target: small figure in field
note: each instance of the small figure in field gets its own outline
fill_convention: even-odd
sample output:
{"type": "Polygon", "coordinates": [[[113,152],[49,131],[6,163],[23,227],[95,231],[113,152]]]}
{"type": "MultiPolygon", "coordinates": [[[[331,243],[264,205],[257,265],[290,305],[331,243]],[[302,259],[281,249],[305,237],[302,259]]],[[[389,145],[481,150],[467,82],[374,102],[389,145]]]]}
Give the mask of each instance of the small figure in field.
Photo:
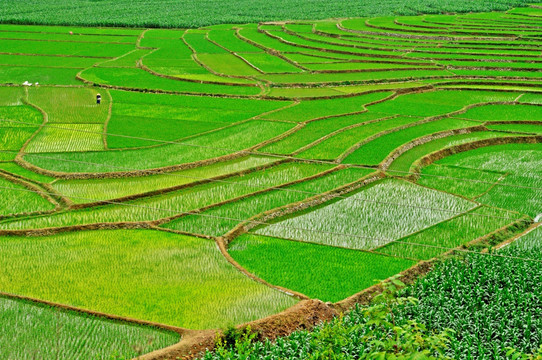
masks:
{"type": "Polygon", "coordinates": [[[96,96],[96,104],[99,105],[101,104],[101,96],[102,95],[98,94],[96,96]]]}

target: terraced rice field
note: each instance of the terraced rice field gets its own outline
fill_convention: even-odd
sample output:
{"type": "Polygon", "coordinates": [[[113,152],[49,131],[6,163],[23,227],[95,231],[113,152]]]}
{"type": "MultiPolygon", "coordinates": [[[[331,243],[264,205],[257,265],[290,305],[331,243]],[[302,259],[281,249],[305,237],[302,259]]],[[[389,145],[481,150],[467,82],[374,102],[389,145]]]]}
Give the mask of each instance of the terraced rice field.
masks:
{"type": "MultiPolygon", "coordinates": [[[[461,249],[475,249],[494,240],[509,237],[542,218],[542,54],[542,20],[537,7],[487,13],[284,21],[206,26],[199,29],[89,28],[0,24],[0,268],[0,319],[6,328],[21,326],[23,314],[39,323],[33,331],[48,340],[44,350],[34,355],[53,358],[57,352],[69,354],[68,358],[134,356],[174,344],[203,330],[250,322],[278,313],[306,299],[338,302],[419,263],[461,249]],[[85,339],[83,344],[69,344],[74,337],[85,339]]],[[[4,344],[0,338],[0,357],[30,359],[20,349],[25,338],[4,344]]]]}

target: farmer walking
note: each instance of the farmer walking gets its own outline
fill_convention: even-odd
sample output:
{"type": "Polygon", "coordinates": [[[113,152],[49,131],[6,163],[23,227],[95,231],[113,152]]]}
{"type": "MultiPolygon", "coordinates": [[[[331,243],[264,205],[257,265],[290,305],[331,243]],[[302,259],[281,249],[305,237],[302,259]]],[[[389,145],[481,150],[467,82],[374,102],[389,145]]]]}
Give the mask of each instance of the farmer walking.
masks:
{"type": "Polygon", "coordinates": [[[100,105],[101,103],[101,95],[98,93],[96,96],[96,101],[97,105],[100,105]]]}

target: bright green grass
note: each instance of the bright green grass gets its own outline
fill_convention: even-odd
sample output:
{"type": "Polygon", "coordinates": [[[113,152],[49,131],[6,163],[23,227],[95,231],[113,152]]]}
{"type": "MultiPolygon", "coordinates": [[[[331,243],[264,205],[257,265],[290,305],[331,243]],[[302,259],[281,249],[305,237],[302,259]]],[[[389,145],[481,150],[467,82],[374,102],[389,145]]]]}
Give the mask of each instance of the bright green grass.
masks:
{"type": "Polygon", "coordinates": [[[475,120],[490,121],[542,121],[542,106],[516,105],[492,105],[490,106],[484,106],[471,109],[465,113],[460,115],[462,117],[475,120]]]}
{"type": "Polygon", "coordinates": [[[5,216],[22,213],[28,213],[42,211],[53,210],[55,206],[39,195],[18,184],[13,183],[0,176],[0,191],[2,200],[0,204],[0,216],[5,216]]]}
{"type": "Polygon", "coordinates": [[[318,100],[310,101],[304,101],[299,104],[289,108],[269,114],[264,118],[275,120],[284,120],[300,122],[327,116],[340,115],[357,112],[361,112],[365,110],[365,105],[385,98],[392,94],[391,92],[385,92],[381,93],[376,93],[347,98],[318,100]]]}
{"type": "Polygon", "coordinates": [[[401,172],[409,172],[414,163],[419,159],[434,152],[447,148],[486,139],[511,136],[507,134],[495,132],[486,132],[476,132],[465,134],[461,134],[434,140],[424,144],[415,147],[402,154],[396,159],[393,161],[388,170],[393,173],[394,171],[401,172]]]}
{"type": "Polygon", "coordinates": [[[49,127],[44,127],[32,140],[26,148],[25,151],[29,153],[58,152],[87,151],[96,151],[104,149],[103,134],[103,125],[99,124],[53,124],[49,127]]]}
{"type": "Polygon", "coordinates": [[[392,179],[386,179],[359,191],[345,199],[339,199],[329,204],[325,204],[314,210],[305,212],[257,230],[258,234],[280,237],[329,245],[359,249],[369,249],[380,246],[402,237],[430,226],[473,208],[474,204],[460,198],[447,194],[418,186],[408,182],[392,179]]]}
{"type": "Polygon", "coordinates": [[[406,144],[414,139],[435,133],[443,131],[462,128],[466,128],[478,125],[477,123],[468,121],[450,118],[430,122],[400,130],[381,136],[370,142],[362,146],[344,159],[344,163],[349,163],[371,165],[377,165],[383,161],[391,152],[402,145],[406,144]]]}
{"type": "Polygon", "coordinates": [[[497,172],[451,166],[433,164],[422,169],[420,178],[417,182],[422,185],[432,188],[463,196],[469,198],[474,198],[481,195],[490,189],[496,183],[504,178],[505,172],[497,172]]]}
{"type": "Polygon", "coordinates": [[[415,262],[401,259],[352,250],[285,240],[271,237],[252,235],[243,235],[232,243],[229,248],[229,252],[236,261],[256,275],[273,284],[300,292],[312,298],[334,302],[339,301],[374,284],[376,280],[385,279],[415,264],[415,262]]]}
{"type": "Polygon", "coordinates": [[[512,223],[521,216],[508,211],[486,207],[479,207],[465,214],[437,224],[413,235],[407,236],[380,248],[375,251],[394,256],[401,256],[421,260],[427,260],[446,252],[450,249],[463,245],[512,223]]]}
{"type": "Polygon", "coordinates": [[[43,87],[29,88],[28,100],[33,104],[37,106],[47,113],[49,123],[73,123],[96,124],[104,124],[108,117],[109,101],[109,96],[106,90],[102,90],[90,88],[65,88],[43,87]],[[102,100],[100,105],[96,105],[96,95],[101,92],[102,100]]]}
{"type": "Polygon", "coordinates": [[[0,276],[0,290],[113,314],[191,328],[215,328],[257,319],[281,310],[294,304],[296,300],[251,280],[239,272],[225,260],[212,241],[163,232],[144,230],[118,230],[71,233],[39,238],[15,237],[5,237],[0,240],[2,255],[0,262],[4,270],[0,276]]]}
{"type": "MultiPolygon", "coordinates": [[[[304,200],[356,181],[372,172],[372,170],[351,168],[347,168],[315,179],[309,180],[280,189],[256,195],[231,203],[214,208],[204,212],[204,216],[188,215],[166,224],[164,227],[187,232],[216,236],[220,236],[231,230],[241,222],[269,210],[304,200]]],[[[322,170],[327,169],[323,166],[322,170]]]]}
{"type": "Polygon", "coordinates": [[[69,197],[74,197],[79,196],[96,200],[113,199],[136,194],[143,193],[200,181],[211,178],[268,164],[276,160],[272,158],[253,156],[249,156],[196,168],[178,171],[169,173],[139,177],[83,180],[58,180],[52,186],[61,193],[69,197]]]}
{"type": "Polygon", "coordinates": [[[1,321],[0,330],[4,336],[0,337],[0,356],[20,360],[64,358],[109,359],[114,355],[130,358],[171,345],[179,341],[179,335],[149,327],[137,326],[125,323],[110,321],[69,311],[65,311],[29,302],[0,297],[0,305],[1,321]],[[77,341],[86,338],[85,342],[77,341]],[[141,350],[134,350],[140,346],[141,350]]]}
{"type": "MultiPolygon", "coordinates": [[[[69,226],[98,223],[115,223],[127,221],[136,222],[149,221],[172,217],[187,211],[191,211],[226,201],[230,201],[238,197],[246,196],[258,191],[295,181],[314,175],[326,169],[326,165],[312,164],[298,164],[290,163],[276,166],[270,169],[266,169],[241,176],[230,178],[226,181],[203,184],[160,195],[144,198],[121,204],[112,204],[91,208],[61,212],[46,216],[16,219],[11,222],[0,223],[0,228],[8,229],[20,229],[69,226]]],[[[72,200],[77,203],[86,203],[99,198],[104,190],[93,188],[98,191],[87,198],[73,196],[72,200]]]]}
{"type": "Polygon", "coordinates": [[[248,148],[279,135],[291,128],[293,124],[266,121],[250,121],[222,130],[187,140],[178,144],[169,144],[151,148],[120,151],[54,154],[46,158],[28,154],[25,159],[40,167],[51,170],[67,172],[110,172],[143,169],[150,169],[207,159],[225,155],[248,148]],[[72,160],[77,162],[69,162],[59,161],[57,159],[72,160]]]}

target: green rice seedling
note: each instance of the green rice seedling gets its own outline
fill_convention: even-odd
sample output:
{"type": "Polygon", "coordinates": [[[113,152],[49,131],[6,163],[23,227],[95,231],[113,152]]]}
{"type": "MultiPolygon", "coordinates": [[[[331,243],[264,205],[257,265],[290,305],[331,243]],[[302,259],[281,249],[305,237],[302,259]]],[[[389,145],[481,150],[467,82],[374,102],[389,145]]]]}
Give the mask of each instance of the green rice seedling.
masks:
{"type": "Polygon", "coordinates": [[[256,156],[250,156],[217,163],[206,166],[189,169],[163,174],[136,177],[104,179],[76,180],[58,180],[54,182],[53,187],[61,193],[69,197],[80,197],[89,198],[85,201],[95,200],[112,199],[169,188],[220,176],[235,172],[247,170],[251,168],[269,164],[276,160],[272,158],[256,156]]]}
{"type": "Polygon", "coordinates": [[[133,49],[135,45],[129,44],[88,43],[84,42],[58,42],[50,41],[16,40],[0,39],[0,48],[2,48],[4,53],[20,54],[55,55],[67,55],[86,56],[100,58],[111,58],[119,56],[133,49]]]}
{"type": "MultiPolygon", "coordinates": [[[[354,146],[365,141],[371,136],[375,136],[381,132],[385,131],[389,131],[395,128],[417,122],[422,118],[410,117],[403,117],[399,116],[385,119],[343,131],[308,149],[300,153],[299,156],[314,159],[337,159],[354,146]]],[[[382,114],[368,112],[372,117],[377,116],[381,118],[382,114]]]]}
{"type": "Polygon", "coordinates": [[[526,103],[538,104],[542,104],[542,100],[539,94],[529,93],[525,94],[523,94],[521,98],[520,97],[521,102],[526,103]]]}
{"type": "Polygon", "coordinates": [[[296,300],[282,293],[251,280],[242,274],[226,261],[212,241],[152,230],[119,230],[70,233],[38,238],[18,237],[4,237],[0,243],[3,255],[0,259],[4,270],[0,276],[0,286],[4,291],[116,315],[196,329],[224,327],[228,324],[250,321],[275,313],[295,304],[296,300]]]}
{"type": "Polygon", "coordinates": [[[44,85],[79,85],[82,83],[76,79],[76,74],[81,70],[73,68],[57,68],[33,66],[9,66],[0,66],[0,84],[22,84],[26,81],[33,83],[38,83],[44,85]]]}
{"type": "Polygon", "coordinates": [[[519,211],[536,218],[541,212],[540,197],[536,195],[541,185],[540,178],[540,144],[511,144],[483,148],[459,154],[443,159],[439,163],[489,171],[499,171],[507,173],[506,177],[502,180],[503,187],[498,185],[490,189],[487,193],[476,200],[489,205],[519,211]]]}
{"type": "Polygon", "coordinates": [[[481,91],[447,91],[438,91],[403,95],[387,102],[375,105],[370,107],[370,111],[392,114],[396,114],[420,116],[432,116],[441,115],[460,110],[467,105],[499,101],[514,101],[520,94],[516,93],[481,91]]]}
{"type": "Polygon", "coordinates": [[[179,335],[154,328],[134,325],[126,323],[109,321],[96,317],[59,309],[30,302],[0,297],[1,321],[0,329],[4,335],[0,339],[1,346],[0,355],[23,360],[29,360],[39,358],[55,358],[59,356],[66,358],[78,358],[109,359],[114,355],[129,358],[174,344],[179,341],[179,335]],[[81,337],[89,340],[84,342],[80,341],[81,337]]]}
{"type": "Polygon", "coordinates": [[[65,68],[84,69],[102,60],[99,59],[80,57],[65,57],[60,60],[58,56],[45,56],[23,55],[0,55],[0,65],[17,66],[25,66],[42,67],[44,66],[56,68],[65,68]]]}
{"type": "Polygon", "coordinates": [[[49,127],[44,127],[32,140],[25,149],[26,152],[31,153],[56,152],[91,151],[95,151],[104,150],[103,134],[103,125],[99,124],[56,124],[49,127]]]}
{"type": "Polygon", "coordinates": [[[542,121],[542,107],[538,106],[520,105],[493,105],[489,106],[479,107],[471,109],[464,114],[460,115],[462,117],[475,120],[488,121],[542,121]]]}
{"type": "Polygon", "coordinates": [[[100,67],[132,67],[130,68],[136,67],[137,62],[144,57],[151,54],[152,50],[146,49],[135,49],[117,58],[98,63],[100,67]]]}
{"type": "Polygon", "coordinates": [[[0,104],[1,108],[8,106],[17,106],[23,104],[21,100],[24,95],[23,89],[16,87],[0,87],[0,104]]]}
{"type": "Polygon", "coordinates": [[[273,236],[355,249],[369,249],[382,246],[394,240],[423,229],[476,207],[473,203],[451,195],[420,187],[408,182],[392,179],[385,179],[357,192],[346,199],[338,199],[317,209],[310,210],[257,230],[257,234],[273,236]]]}
{"type": "Polygon", "coordinates": [[[263,53],[263,50],[253,45],[238,38],[235,33],[235,30],[227,29],[225,30],[215,28],[207,33],[210,40],[215,42],[233,52],[238,53],[263,53]]]}
{"type": "Polygon", "coordinates": [[[374,254],[366,252],[285,240],[271,237],[254,235],[243,235],[231,244],[228,251],[236,261],[256,275],[273,284],[300,292],[310,297],[332,302],[339,301],[374,284],[375,279],[385,279],[414,265],[414,261],[374,254]]]}
{"type": "Polygon", "coordinates": [[[399,172],[398,176],[402,172],[409,172],[415,161],[425,156],[437,151],[451,147],[469,143],[486,139],[505,137],[510,136],[510,134],[506,134],[495,132],[489,132],[486,131],[482,132],[476,132],[464,134],[460,134],[431,141],[427,143],[417,146],[409,150],[402,154],[396,159],[392,163],[389,168],[389,172],[399,172]]]}
{"type": "Polygon", "coordinates": [[[92,43],[130,44],[136,45],[135,44],[137,40],[137,36],[120,36],[109,34],[105,35],[93,34],[79,34],[75,33],[71,34],[68,32],[59,33],[49,32],[40,32],[2,31],[2,38],[12,40],[42,40],[54,42],[69,42],[92,43]]]}
{"type": "Polygon", "coordinates": [[[254,66],[260,70],[265,73],[298,73],[304,71],[300,68],[295,66],[281,58],[264,52],[254,53],[246,53],[245,52],[237,54],[254,66]]]}
{"type": "Polygon", "coordinates": [[[57,154],[51,154],[46,157],[29,154],[24,158],[39,167],[51,170],[65,172],[110,172],[132,170],[145,170],[208,159],[233,153],[256,145],[279,135],[293,127],[293,124],[267,121],[250,121],[183,141],[178,144],[168,144],[156,147],[119,151],[110,151],[57,154]]]}
{"type": "Polygon", "coordinates": [[[292,107],[269,114],[265,118],[276,120],[284,120],[300,122],[329,116],[342,115],[366,110],[365,105],[376,101],[384,99],[392,94],[391,92],[368,94],[354,97],[337,99],[331,99],[308,101],[304,101],[292,107]]]}
{"type": "Polygon", "coordinates": [[[381,136],[361,146],[343,160],[345,163],[349,163],[371,165],[377,165],[383,161],[389,154],[397,148],[410,142],[414,139],[443,131],[477,126],[477,123],[470,121],[451,118],[444,119],[425,123],[403,129],[381,136]]]}
{"type": "Polygon", "coordinates": [[[90,88],[65,88],[43,87],[29,88],[28,97],[29,102],[39,107],[47,114],[48,122],[55,123],[73,123],[96,124],[104,124],[108,117],[109,103],[109,97],[106,91],[90,88]],[[96,104],[96,95],[101,92],[102,94],[102,102],[100,105],[96,104]]]}
{"type": "Polygon", "coordinates": [[[491,171],[487,171],[475,169],[459,167],[451,165],[433,164],[422,169],[421,174],[417,182],[421,185],[469,198],[476,198],[486,192],[505,177],[506,172],[491,171]]]}
{"type": "Polygon", "coordinates": [[[521,216],[516,213],[504,210],[487,207],[476,208],[450,220],[442,222],[414,234],[404,237],[375,250],[376,252],[396,256],[422,260],[427,260],[440,255],[452,249],[470,242],[486,235],[516,221],[521,216]]]}
{"type": "Polygon", "coordinates": [[[31,191],[23,186],[9,181],[2,177],[0,177],[0,191],[2,195],[2,200],[0,204],[0,216],[6,216],[18,214],[53,210],[55,206],[37,193],[31,191]]]}
{"type": "Polygon", "coordinates": [[[145,90],[157,90],[187,93],[205,93],[216,94],[239,95],[258,95],[262,89],[255,86],[236,86],[213,84],[198,83],[179,80],[174,80],[155,76],[141,69],[121,68],[100,68],[96,67],[88,69],[80,74],[83,78],[94,83],[106,85],[119,86],[136,89],[145,90]]]}
{"type": "Polygon", "coordinates": [[[271,89],[268,96],[277,97],[281,97],[301,99],[306,98],[337,96],[344,94],[334,89],[326,87],[300,88],[287,88],[280,87],[271,89]]]}
{"type": "Polygon", "coordinates": [[[215,72],[221,74],[237,76],[253,76],[259,74],[259,72],[241,59],[233,54],[227,53],[222,54],[210,53],[197,53],[197,58],[204,64],[215,72]]]}
{"type": "MultiPolygon", "coordinates": [[[[8,150],[16,154],[22,147],[29,138],[37,131],[38,127],[33,127],[28,126],[24,127],[0,127],[0,150],[8,150]]],[[[6,153],[2,153],[3,156],[7,155],[6,153]]]]}
{"type": "Polygon", "coordinates": [[[366,122],[371,122],[379,118],[380,115],[368,112],[360,114],[343,116],[320,120],[307,123],[304,127],[291,135],[277,142],[268,145],[260,149],[261,151],[282,154],[289,154],[322,138],[336,131],[347,128],[347,127],[366,122]]]}
{"type": "MultiPolygon", "coordinates": [[[[256,192],[314,175],[326,169],[326,166],[315,164],[300,164],[290,163],[228,179],[223,182],[213,182],[136,200],[120,204],[112,204],[78,210],[61,212],[45,216],[41,216],[18,219],[0,224],[0,228],[9,229],[24,229],[57,227],[99,223],[135,222],[150,221],[172,217],[176,215],[227,201],[256,192]]],[[[77,203],[86,203],[94,199],[107,200],[107,194],[102,197],[104,190],[95,188],[97,192],[88,198],[73,196],[72,200],[77,203]]]]}
{"type": "MultiPolygon", "coordinates": [[[[241,200],[223,205],[203,212],[203,216],[193,215],[184,216],[164,225],[164,227],[185,232],[215,236],[223,235],[242,222],[266,211],[290,204],[296,203],[356,181],[372,172],[372,170],[351,168],[347,168],[310,180],[288,186],[283,189],[272,190],[265,193],[251,196],[241,200]]],[[[327,170],[323,166],[321,170],[327,170]]]]}
{"type": "Polygon", "coordinates": [[[452,72],[445,70],[394,70],[374,72],[348,73],[324,73],[316,74],[310,73],[288,74],[268,74],[256,76],[259,79],[270,81],[274,83],[287,84],[320,84],[333,83],[331,84],[342,83],[349,85],[358,82],[371,82],[389,80],[409,80],[421,78],[440,77],[446,77],[455,76],[452,72]]]}
{"type": "Polygon", "coordinates": [[[43,175],[33,172],[14,163],[9,162],[7,163],[0,163],[0,169],[19,176],[39,182],[49,183],[55,180],[55,178],[43,175]]]}

